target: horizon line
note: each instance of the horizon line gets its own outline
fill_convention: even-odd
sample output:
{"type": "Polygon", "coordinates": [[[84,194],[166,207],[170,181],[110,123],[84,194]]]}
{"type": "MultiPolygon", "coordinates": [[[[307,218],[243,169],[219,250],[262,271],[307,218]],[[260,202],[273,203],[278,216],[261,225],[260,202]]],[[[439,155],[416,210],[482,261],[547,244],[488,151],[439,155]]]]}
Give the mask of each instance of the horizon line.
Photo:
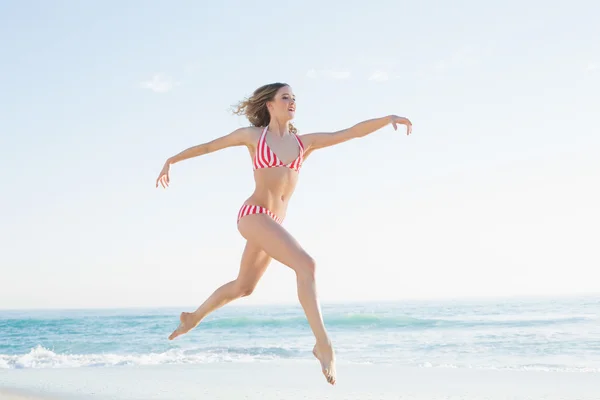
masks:
{"type": "MultiPolygon", "coordinates": [[[[530,301],[536,300],[571,299],[600,298],[600,292],[591,292],[587,293],[540,294],[522,295],[505,295],[483,296],[453,296],[434,298],[412,298],[390,299],[350,300],[321,300],[322,307],[341,305],[359,305],[382,304],[423,303],[442,302],[446,303],[451,302],[481,302],[529,300],[530,301]]],[[[197,305],[132,305],[128,306],[115,306],[51,307],[34,307],[8,308],[0,307],[0,312],[73,311],[96,310],[94,311],[123,310],[143,310],[154,309],[159,310],[196,308],[197,305]]],[[[298,307],[302,307],[297,301],[257,302],[247,302],[239,301],[235,303],[226,305],[227,308],[262,307],[285,306],[289,307],[293,306],[298,307]]]]}

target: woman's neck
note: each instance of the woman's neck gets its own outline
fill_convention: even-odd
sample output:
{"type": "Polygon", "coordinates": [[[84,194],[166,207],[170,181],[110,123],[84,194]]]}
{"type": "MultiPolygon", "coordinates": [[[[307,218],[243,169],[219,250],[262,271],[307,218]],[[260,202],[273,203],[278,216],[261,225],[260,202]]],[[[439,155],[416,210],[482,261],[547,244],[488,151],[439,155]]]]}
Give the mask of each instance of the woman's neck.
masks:
{"type": "Polygon", "coordinates": [[[290,134],[288,121],[279,121],[275,119],[272,119],[269,124],[268,127],[268,131],[269,131],[278,136],[281,137],[285,136],[290,134]]]}

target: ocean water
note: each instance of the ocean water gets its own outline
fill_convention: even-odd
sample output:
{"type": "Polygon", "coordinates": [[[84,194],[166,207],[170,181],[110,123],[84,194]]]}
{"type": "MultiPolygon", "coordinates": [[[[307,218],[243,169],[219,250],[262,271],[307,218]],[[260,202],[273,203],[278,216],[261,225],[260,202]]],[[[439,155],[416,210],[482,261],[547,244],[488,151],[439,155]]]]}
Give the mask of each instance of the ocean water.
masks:
{"type": "MultiPolygon", "coordinates": [[[[427,368],[527,370],[600,373],[600,296],[574,299],[508,300],[376,303],[323,305],[324,319],[335,345],[339,363],[377,364],[427,368]]],[[[155,309],[0,311],[0,369],[102,368],[106,367],[187,364],[279,362],[292,362],[312,359],[313,337],[300,306],[251,306],[232,303],[212,314],[193,331],[170,342],[166,338],[177,325],[180,309],[155,309]]]]}

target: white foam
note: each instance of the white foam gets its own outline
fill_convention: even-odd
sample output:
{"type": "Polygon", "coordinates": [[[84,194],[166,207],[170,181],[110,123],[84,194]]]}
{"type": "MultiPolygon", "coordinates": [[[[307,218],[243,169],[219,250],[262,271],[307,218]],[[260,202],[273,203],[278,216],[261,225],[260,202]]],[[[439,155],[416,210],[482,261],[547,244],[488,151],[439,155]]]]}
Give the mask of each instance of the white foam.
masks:
{"type": "Polygon", "coordinates": [[[193,350],[172,349],[161,353],[133,354],[114,354],[110,353],[96,354],[60,354],[38,345],[28,353],[19,355],[0,355],[0,369],[54,368],[99,367],[130,365],[190,364],[199,364],[215,362],[247,362],[276,359],[278,357],[271,355],[232,354],[225,352],[200,352],[193,350]]]}

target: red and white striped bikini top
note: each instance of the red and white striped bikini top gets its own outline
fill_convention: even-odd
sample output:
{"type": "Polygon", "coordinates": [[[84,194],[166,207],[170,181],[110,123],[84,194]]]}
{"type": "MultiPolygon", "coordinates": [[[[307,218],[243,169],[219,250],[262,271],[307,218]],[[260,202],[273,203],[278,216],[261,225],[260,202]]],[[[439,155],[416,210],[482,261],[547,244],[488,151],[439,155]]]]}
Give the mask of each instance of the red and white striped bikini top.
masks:
{"type": "Polygon", "coordinates": [[[254,170],[262,168],[281,167],[283,166],[288,167],[296,171],[299,171],[303,163],[304,147],[298,136],[294,134],[299,146],[299,156],[288,164],[283,164],[271,149],[266,142],[266,137],[267,127],[265,127],[259,140],[254,158],[253,165],[254,170]]]}

